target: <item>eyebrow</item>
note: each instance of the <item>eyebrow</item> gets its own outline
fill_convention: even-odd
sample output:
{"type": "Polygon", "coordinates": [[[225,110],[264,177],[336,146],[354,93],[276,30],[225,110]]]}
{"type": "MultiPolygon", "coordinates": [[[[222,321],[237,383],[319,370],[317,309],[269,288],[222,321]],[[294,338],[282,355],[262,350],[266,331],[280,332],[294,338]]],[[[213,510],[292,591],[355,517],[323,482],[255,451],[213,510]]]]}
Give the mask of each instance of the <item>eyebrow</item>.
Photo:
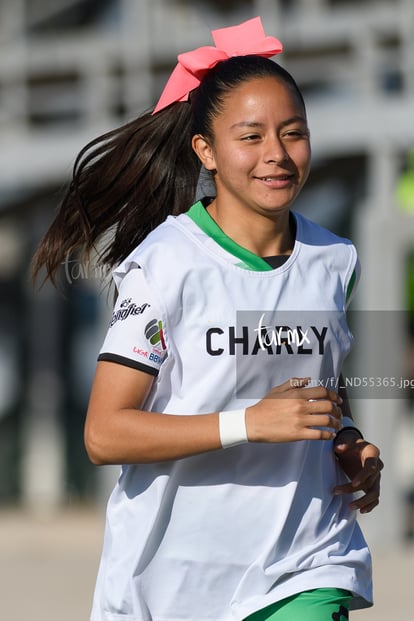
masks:
{"type": "MultiPolygon", "coordinates": [[[[264,123],[253,121],[241,121],[234,124],[229,128],[231,129],[247,127],[248,128],[259,128],[264,127],[264,123]]],[[[283,127],[287,126],[296,122],[300,122],[306,124],[307,124],[306,118],[300,115],[296,115],[286,120],[281,122],[281,126],[283,127]]]]}

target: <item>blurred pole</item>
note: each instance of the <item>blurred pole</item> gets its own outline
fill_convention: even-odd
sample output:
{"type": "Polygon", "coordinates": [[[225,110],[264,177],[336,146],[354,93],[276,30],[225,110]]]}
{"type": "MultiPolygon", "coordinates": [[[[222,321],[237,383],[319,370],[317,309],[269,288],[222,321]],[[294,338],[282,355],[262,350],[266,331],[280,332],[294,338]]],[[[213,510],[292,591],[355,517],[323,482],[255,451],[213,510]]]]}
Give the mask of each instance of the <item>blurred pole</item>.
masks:
{"type": "Polygon", "coordinates": [[[401,9],[398,14],[400,19],[400,29],[402,38],[401,53],[401,63],[404,88],[405,92],[412,97],[414,93],[414,39],[413,35],[414,25],[414,2],[411,0],[401,0],[401,9]]]}
{"type": "MultiPolygon", "coordinates": [[[[39,515],[47,515],[62,503],[65,492],[65,444],[61,413],[63,398],[62,360],[63,356],[62,337],[62,326],[60,314],[61,296],[51,284],[47,283],[39,290],[27,285],[27,318],[25,339],[26,383],[26,399],[22,415],[22,451],[21,474],[22,501],[25,506],[39,515]]],[[[46,226],[41,227],[35,216],[32,221],[32,234],[45,230],[46,226]]]]}
{"type": "Polygon", "coordinates": [[[378,48],[376,39],[376,35],[366,22],[363,22],[355,26],[350,35],[352,42],[356,83],[358,88],[358,96],[372,101],[379,96],[378,87],[377,62],[378,48]]]}
{"type": "Polygon", "coordinates": [[[121,7],[122,13],[120,33],[120,54],[124,71],[121,86],[124,98],[125,112],[128,119],[138,116],[153,103],[152,99],[156,95],[152,92],[151,53],[154,43],[151,39],[152,28],[151,17],[151,0],[142,0],[138,3],[134,0],[121,0],[121,7]]]}
{"type": "Polygon", "coordinates": [[[326,11],[327,5],[327,0],[299,0],[300,12],[308,16],[316,16],[321,14],[326,11]]]}
{"type": "Polygon", "coordinates": [[[6,39],[22,38],[24,29],[25,17],[25,0],[15,0],[12,2],[3,1],[0,5],[0,38],[3,42],[6,39]]]}
{"type": "MultiPolygon", "coordinates": [[[[369,201],[357,214],[355,239],[362,265],[362,279],[357,297],[358,311],[355,331],[358,335],[356,369],[357,376],[385,379],[404,376],[404,355],[406,344],[405,326],[402,320],[404,308],[404,266],[407,252],[414,239],[414,219],[401,217],[395,205],[396,164],[398,160],[395,148],[390,142],[384,141],[371,154],[369,201]]],[[[377,391],[379,398],[356,399],[354,409],[359,423],[366,437],[380,448],[385,467],[382,478],[381,506],[372,514],[363,519],[365,532],[370,543],[380,547],[388,547],[402,544],[404,532],[403,490],[398,475],[399,469],[398,438],[404,412],[403,392],[394,392],[394,398],[383,398],[384,390],[381,386],[377,391]]]]}
{"type": "Polygon", "coordinates": [[[26,124],[29,104],[27,81],[27,42],[25,28],[26,21],[25,0],[14,0],[14,2],[3,2],[0,6],[0,42],[6,52],[3,59],[4,64],[2,74],[2,101],[0,119],[3,130],[8,132],[18,125],[20,129],[26,124]]]}
{"type": "MultiPolygon", "coordinates": [[[[283,13],[280,0],[255,0],[254,5],[254,15],[258,15],[261,16],[264,26],[266,32],[274,32],[276,36],[284,31],[282,30],[283,22],[283,13]]],[[[282,39],[282,34],[279,35],[282,39]]]]}

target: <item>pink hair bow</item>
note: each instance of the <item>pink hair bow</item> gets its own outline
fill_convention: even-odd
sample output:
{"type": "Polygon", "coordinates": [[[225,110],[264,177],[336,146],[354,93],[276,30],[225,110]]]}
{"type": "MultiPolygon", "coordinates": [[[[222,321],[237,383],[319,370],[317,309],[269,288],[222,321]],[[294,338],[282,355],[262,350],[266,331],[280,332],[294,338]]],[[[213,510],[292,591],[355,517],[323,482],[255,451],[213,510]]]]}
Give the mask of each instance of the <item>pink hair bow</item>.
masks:
{"type": "Polygon", "coordinates": [[[260,17],[255,17],[239,25],[220,29],[212,31],[212,36],[216,47],[206,46],[178,55],[178,63],[172,73],[153,111],[154,114],[174,102],[179,101],[187,101],[190,92],[199,85],[204,75],[219,62],[234,56],[256,55],[269,58],[281,52],[283,47],[280,41],[274,37],[265,35],[260,17]]]}

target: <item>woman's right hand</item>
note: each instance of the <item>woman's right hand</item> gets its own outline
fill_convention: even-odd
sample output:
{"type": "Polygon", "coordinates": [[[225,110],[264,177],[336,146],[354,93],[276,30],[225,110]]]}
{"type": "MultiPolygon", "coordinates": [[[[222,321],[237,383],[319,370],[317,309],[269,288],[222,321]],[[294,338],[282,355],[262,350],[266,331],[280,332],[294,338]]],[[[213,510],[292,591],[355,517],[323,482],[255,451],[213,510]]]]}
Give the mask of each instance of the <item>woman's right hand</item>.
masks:
{"type": "Polygon", "coordinates": [[[254,442],[267,442],[271,443],[304,440],[331,440],[342,426],[341,398],[337,393],[322,386],[308,388],[309,378],[292,378],[282,384],[273,388],[262,400],[246,409],[246,421],[248,440],[254,442]]]}

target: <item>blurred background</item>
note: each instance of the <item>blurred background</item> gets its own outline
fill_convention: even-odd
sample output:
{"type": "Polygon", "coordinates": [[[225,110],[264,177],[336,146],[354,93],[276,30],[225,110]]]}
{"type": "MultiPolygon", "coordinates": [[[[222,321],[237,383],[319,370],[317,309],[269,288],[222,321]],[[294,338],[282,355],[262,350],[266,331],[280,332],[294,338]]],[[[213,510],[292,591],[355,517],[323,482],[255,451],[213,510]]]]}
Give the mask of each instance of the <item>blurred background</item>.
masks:
{"type": "Polygon", "coordinates": [[[413,0],[98,0],[0,0],[0,586],[1,601],[8,620],[87,620],[102,536],[104,504],[118,469],[92,467],[84,453],[82,433],[86,406],[98,351],[106,331],[112,296],[108,294],[108,270],[66,261],[60,275],[61,293],[46,284],[40,291],[30,285],[29,264],[35,248],[51,220],[70,176],[76,154],[89,140],[134,117],[155,103],[180,52],[211,43],[210,31],[260,15],[267,33],[280,37],[286,50],[277,60],[294,75],[306,98],[313,149],[312,173],[296,208],[337,233],[351,237],[357,246],[364,272],[353,306],[352,322],[357,344],[349,363],[349,375],[354,378],[374,378],[382,390],[363,392],[355,379],[351,392],[354,415],[362,431],[381,448],[385,464],[381,507],[361,520],[376,561],[377,607],[355,618],[411,620],[407,577],[414,568],[414,137],[414,4],[413,0]],[[390,393],[387,389],[391,382],[400,384],[390,393]]]}

